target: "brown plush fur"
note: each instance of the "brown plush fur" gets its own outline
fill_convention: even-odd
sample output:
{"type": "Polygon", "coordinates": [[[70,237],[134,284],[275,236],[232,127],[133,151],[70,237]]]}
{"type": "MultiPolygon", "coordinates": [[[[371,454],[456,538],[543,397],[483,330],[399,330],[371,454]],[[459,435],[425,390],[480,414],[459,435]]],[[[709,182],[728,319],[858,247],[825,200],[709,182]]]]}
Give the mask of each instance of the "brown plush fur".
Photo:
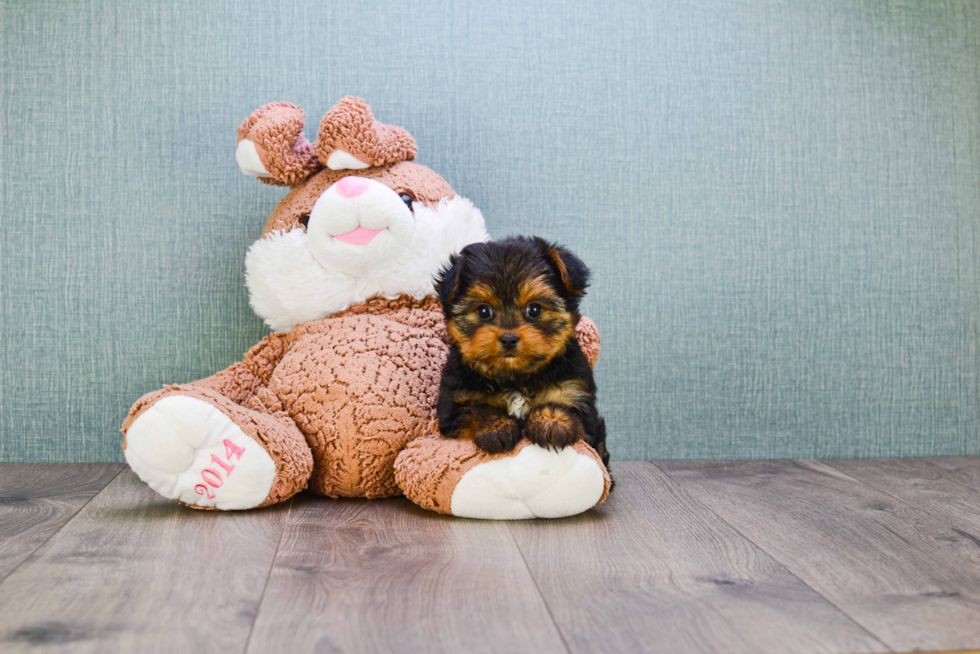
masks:
{"type": "Polygon", "coordinates": [[[344,151],[372,167],[383,166],[414,159],[417,148],[416,142],[408,132],[402,128],[377,122],[367,104],[362,99],[349,96],[343,99],[324,116],[318,133],[317,150],[319,161],[325,166],[330,155],[336,148],[344,151]]]}
{"type": "Polygon", "coordinates": [[[300,108],[288,103],[271,103],[255,111],[238,129],[238,140],[249,139],[254,143],[260,159],[271,175],[267,178],[259,178],[263,182],[276,185],[295,186],[317,171],[321,165],[316,156],[316,147],[307,141],[302,132],[305,124],[305,113],[300,108]]]}

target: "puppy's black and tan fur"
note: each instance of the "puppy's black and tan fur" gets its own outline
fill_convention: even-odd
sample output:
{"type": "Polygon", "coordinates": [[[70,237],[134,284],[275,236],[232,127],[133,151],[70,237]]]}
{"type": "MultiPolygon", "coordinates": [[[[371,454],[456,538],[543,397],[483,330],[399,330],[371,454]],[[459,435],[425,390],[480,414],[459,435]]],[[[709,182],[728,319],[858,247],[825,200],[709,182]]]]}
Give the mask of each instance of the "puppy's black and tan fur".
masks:
{"type": "Polygon", "coordinates": [[[539,446],[555,449],[570,445],[581,439],[596,449],[606,466],[609,460],[605,444],[605,425],[597,410],[595,400],[596,388],[591,368],[576,339],[575,328],[579,318],[579,304],[588,283],[589,270],[581,260],[566,249],[537,238],[520,237],[466,246],[437,276],[436,285],[453,342],[443,373],[437,408],[441,432],[446,437],[470,439],[487,452],[496,453],[512,449],[523,436],[539,446]]]}

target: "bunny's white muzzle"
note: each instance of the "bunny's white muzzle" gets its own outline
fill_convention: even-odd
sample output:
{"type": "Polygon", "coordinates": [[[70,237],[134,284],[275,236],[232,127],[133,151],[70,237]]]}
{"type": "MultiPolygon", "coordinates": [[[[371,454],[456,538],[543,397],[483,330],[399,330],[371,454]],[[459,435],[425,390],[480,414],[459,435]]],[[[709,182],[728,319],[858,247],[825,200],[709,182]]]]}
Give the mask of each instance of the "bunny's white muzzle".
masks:
{"type": "Polygon", "coordinates": [[[412,211],[394,190],[382,183],[361,177],[350,176],[343,178],[328,188],[315,203],[307,225],[311,251],[319,263],[327,270],[360,277],[376,274],[379,264],[391,259],[412,242],[416,226],[412,211]]]}

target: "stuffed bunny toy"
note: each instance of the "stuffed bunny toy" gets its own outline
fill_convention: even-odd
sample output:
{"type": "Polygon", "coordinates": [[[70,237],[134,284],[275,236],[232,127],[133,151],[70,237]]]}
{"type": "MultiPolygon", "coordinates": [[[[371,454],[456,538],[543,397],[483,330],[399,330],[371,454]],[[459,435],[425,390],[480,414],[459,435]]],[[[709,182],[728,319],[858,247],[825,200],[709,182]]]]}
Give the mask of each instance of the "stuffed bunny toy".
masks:
{"type": "MultiPolygon", "coordinates": [[[[555,452],[521,441],[512,451],[490,455],[468,441],[445,439],[439,435],[435,411],[441,370],[448,353],[448,335],[432,278],[452,255],[469,244],[488,239],[482,214],[433,170],[413,162],[417,144],[406,130],[376,122],[364,100],[347,96],[323,116],[314,144],[304,138],[305,112],[289,103],[271,103],[255,111],[239,128],[236,157],[240,170],[266,183],[292,188],[273,210],[262,233],[246,254],[246,280],[252,307],[274,332],[250,349],[240,361],[208,378],[151,392],[135,402],[123,425],[125,461],[157,493],[195,508],[226,510],[250,509],[282,502],[304,489],[330,497],[384,498],[402,494],[428,510],[465,517],[499,519],[564,516],[579,513],[606,499],[610,479],[597,453],[582,442],[555,452]]],[[[579,340],[593,365],[600,341],[594,325],[584,317],[576,328],[579,340]]]]}

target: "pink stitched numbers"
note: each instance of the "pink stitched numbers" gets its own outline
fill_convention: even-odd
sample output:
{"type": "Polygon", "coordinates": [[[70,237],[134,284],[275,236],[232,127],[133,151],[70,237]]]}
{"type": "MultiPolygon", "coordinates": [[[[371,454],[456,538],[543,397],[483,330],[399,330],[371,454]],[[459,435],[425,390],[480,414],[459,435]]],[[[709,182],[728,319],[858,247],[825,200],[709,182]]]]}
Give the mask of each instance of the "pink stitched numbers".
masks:
{"type": "Polygon", "coordinates": [[[223,439],[226,457],[223,462],[217,455],[212,453],[211,458],[217,467],[203,469],[200,476],[205,483],[196,485],[194,490],[197,495],[205,495],[212,500],[216,497],[211,488],[220,488],[224,483],[224,479],[218,469],[223,470],[225,478],[229,477],[236,466],[231,462],[233,456],[236,461],[240,460],[246,449],[240,447],[228,439],[223,439]]]}
{"type": "Polygon", "coordinates": [[[199,495],[207,495],[208,498],[213,500],[216,496],[212,493],[208,487],[203,484],[197,484],[195,487],[195,492],[199,495]]]}
{"type": "Polygon", "coordinates": [[[236,445],[226,438],[223,442],[225,446],[226,450],[226,458],[230,460],[231,456],[235,454],[236,460],[240,460],[242,455],[245,451],[245,449],[236,445]]]}

